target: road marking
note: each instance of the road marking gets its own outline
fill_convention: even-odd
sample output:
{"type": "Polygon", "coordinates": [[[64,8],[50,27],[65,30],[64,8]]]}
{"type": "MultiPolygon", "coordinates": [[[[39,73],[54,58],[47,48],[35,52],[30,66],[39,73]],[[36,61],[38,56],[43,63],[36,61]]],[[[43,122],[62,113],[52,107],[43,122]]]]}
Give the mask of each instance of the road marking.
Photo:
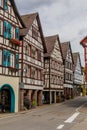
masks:
{"type": "Polygon", "coordinates": [[[60,125],[55,129],[61,129],[65,126],[62,124],[60,125]]]}
{"type": "Polygon", "coordinates": [[[67,120],[63,121],[66,123],[70,123],[74,121],[76,117],[81,113],[79,112],[74,113],[71,117],[70,116],[67,120]]]}
{"type": "Polygon", "coordinates": [[[87,102],[85,103],[76,109],[76,113],[78,111],[87,104],[87,102]]]}

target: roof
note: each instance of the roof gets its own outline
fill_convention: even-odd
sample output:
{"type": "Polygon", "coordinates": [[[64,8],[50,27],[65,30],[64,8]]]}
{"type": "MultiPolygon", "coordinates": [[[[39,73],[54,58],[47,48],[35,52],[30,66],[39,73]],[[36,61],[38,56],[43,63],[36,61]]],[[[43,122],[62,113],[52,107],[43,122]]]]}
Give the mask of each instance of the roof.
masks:
{"type": "Polygon", "coordinates": [[[61,47],[63,56],[63,59],[66,59],[67,54],[69,47],[70,49],[72,58],[73,64],[74,62],[72,54],[71,46],[69,41],[67,42],[65,42],[61,43],[61,47]]]}
{"type": "MultiPolygon", "coordinates": [[[[43,56],[48,57],[50,57],[52,52],[53,52],[53,51],[55,44],[56,40],[58,40],[59,45],[61,53],[62,54],[62,52],[60,43],[59,36],[58,35],[55,35],[51,36],[45,37],[45,41],[47,50],[47,53],[43,56]]],[[[62,59],[63,59],[63,55],[62,55],[62,59]]]]}
{"type": "Polygon", "coordinates": [[[55,36],[51,36],[45,37],[45,41],[47,50],[47,54],[45,55],[49,55],[49,57],[52,52],[54,48],[55,42],[57,38],[57,35],[53,35],[55,36]]]}
{"type": "Polygon", "coordinates": [[[77,52],[73,53],[74,66],[73,69],[75,70],[77,63],[79,53],[77,52]]]}
{"type": "Polygon", "coordinates": [[[69,50],[69,42],[63,42],[65,43],[61,43],[61,47],[63,55],[63,58],[66,59],[68,48],[69,50]]]}
{"type": "Polygon", "coordinates": [[[83,47],[86,46],[87,46],[87,36],[83,38],[80,43],[83,47]]]}
{"type": "Polygon", "coordinates": [[[10,1],[15,13],[19,19],[22,26],[25,27],[25,25],[20,16],[17,8],[14,0],[10,0],[10,1]]]}
{"type": "Polygon", "coordinates": [[[38,13],[34,13],[30,14],[22,15],[21,17],[26,27],[27,28],[21,29],[20,30],[20,34],[22,37],[27,35],[28,32],[33,23],[34,20],[37,19],[39,26],[39,30],[41,33],[42,43],[43,41],[44,52],[46,52],[46,47],[43,33],[41,24],[40,20],[39,15],[38,13]]]}
{"type": "MultiPolygon", "coordinates": [[[[78,59],[79,57],[80,63],[80,68],[81,66],[81,61],[79,52],[74,52],[73,55],[74,64],[73,68],[74,72],[77,64],[78,59]]],[[[82,70],[81,71],[82,73],[82,70]]]]}
{"type": "Polygon", "coordinates": [[[20,35],[23,36],[25,36],[28,32],[28,31],[32,24],[35,18],[37,17],[38,13],[32,13],[34,14],[30,14],[22,15],[21,17],[26,26],[26,28],[25,29],[21,29],[20,31],[20,35]]]}

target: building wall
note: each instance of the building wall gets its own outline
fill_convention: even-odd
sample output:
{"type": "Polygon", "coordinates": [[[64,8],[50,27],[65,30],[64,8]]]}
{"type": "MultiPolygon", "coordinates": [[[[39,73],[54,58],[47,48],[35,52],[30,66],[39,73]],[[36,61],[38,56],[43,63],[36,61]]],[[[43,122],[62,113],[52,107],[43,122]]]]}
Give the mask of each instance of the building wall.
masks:
{"type": "Polygon", "coordinates": [[[2,0],[2,4],[0,8],[0,87],[5,84],[9,84],[13,88],[15,95],[16,99],[15,100],[15,112],[19,111],[18,110],[19,94],[19,62],[18,64],[19,56],[19,28],[22,28],[22,26],[17,15],[17,13],[15,13],[14,9],[10,2],[10,0],[5,1],[7,3],[5,4],[4,4],[4,0],[2,0]]]}
{"type": "Polygon", "coordinates": [[[19,108],[19,78],[12,77],[8,76],[10,77],[4,76],[0,76],[0,89],[3,85],[8,84],[13,88],[13,89],[15,96],[15,112],[18,112],[19,108]]]}
{"type": "Polygon", "coordinates": [[[65,76],[64,74],[65,81],[64,81],[66,85],[66,83],[69,84],[73,84],[73,66],[72,57],[70,49],[69,49],[67,53],[67,56],[65,60],[65,67],[64,65],[65,69],[65,76]]]}
{"type": "Polygon", "coordinates": [[[52,89],[56,90],[54,89],[58,90],[56,89],[60,90],[58,89],[62,90],[63,88],[64,73],[64,69],[62,55],[60,50],[60,46],[59,45],[58,40],[56,40],[54,47],[53,53],[52,51],[50,58],[50,62],[49,59],[45,58],[45,73],[44,71],[45,75],[45,89],[49,88],[49,86],[51,90],[52,89]],[[49,70],[50,72],[50,78],[49,75],[49,70]],[[49,79],[50,81],[50,87],[49,84],[49,79]],[[50,71],[49,68],[50,67],[50,71]],[[50,66],[49,65],[50,63],[50,66]]]}
{"type": "Polygon", "coordinates": [[[44,65],[43,60],[43,45],[41,36],[41,32],[39,30],[39,25],[37,21],[37,19],[35,19],[32,25],[29,29],[28,33],[27,34],[23,39],[23,54],[21,53],[22,47],[20,47],[20,74],[21,72],[21,64],[23,59],[23,78],[22,80],[20,79],[21,80],[19,81],[24,83],[24,89],[42,90],[43,88],[43,69],[44,65]]]}
{"type": "Polygon", "coordinates": [[[79,56],[77,62],[76,67],[74,73],[74,83],[78,84],[82,84],[82,78],[81,67],[79,59],[79,56]]]}

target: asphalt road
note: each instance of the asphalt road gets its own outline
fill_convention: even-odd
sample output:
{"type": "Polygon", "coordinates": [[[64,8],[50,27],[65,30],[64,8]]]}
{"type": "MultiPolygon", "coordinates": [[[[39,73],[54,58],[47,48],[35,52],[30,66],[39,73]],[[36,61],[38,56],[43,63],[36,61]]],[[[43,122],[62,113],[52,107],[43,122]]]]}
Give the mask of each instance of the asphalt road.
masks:
{"type": "Polygon", "coordinates": [[[87,115],[83,113],[79,112],[79,110],[86,102],[87,104],[87,97],[79,97],[77,98],[72,100],[66,101],[63,103],[58,104],[46,105],[39,107],[35,108],[37,109],[30,110],[27,112],[25,112],[1,118],[0,119],[0,130],[55,130],[59,129],[64,130],[69,130],[73,128],[74,126],[75,125],[79,123],[86,118],[87,115]]]}

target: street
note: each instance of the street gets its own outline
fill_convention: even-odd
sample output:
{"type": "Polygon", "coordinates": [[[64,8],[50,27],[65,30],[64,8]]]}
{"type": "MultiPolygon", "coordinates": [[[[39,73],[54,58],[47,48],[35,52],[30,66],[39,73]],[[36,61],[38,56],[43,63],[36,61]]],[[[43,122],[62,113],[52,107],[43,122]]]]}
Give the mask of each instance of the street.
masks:
{"type": "MultiPolygon", "coordinates": [[[[18,114],[14,114],[11,116],[0,118],[0,130],[55,130],[59,129],[64,130],[73,130],[74,126],[78,124],[84,120],[87,116],[86,114],[79,111],[87,102],[87,97],[79,97],[72,100],[69,100],[62,103],[49,105],[44,105],[35,109],[30,110],[27,112],[20,113],[18,114]]],[[[84,130],[84,128],[81,129],[84,130]]]]}

